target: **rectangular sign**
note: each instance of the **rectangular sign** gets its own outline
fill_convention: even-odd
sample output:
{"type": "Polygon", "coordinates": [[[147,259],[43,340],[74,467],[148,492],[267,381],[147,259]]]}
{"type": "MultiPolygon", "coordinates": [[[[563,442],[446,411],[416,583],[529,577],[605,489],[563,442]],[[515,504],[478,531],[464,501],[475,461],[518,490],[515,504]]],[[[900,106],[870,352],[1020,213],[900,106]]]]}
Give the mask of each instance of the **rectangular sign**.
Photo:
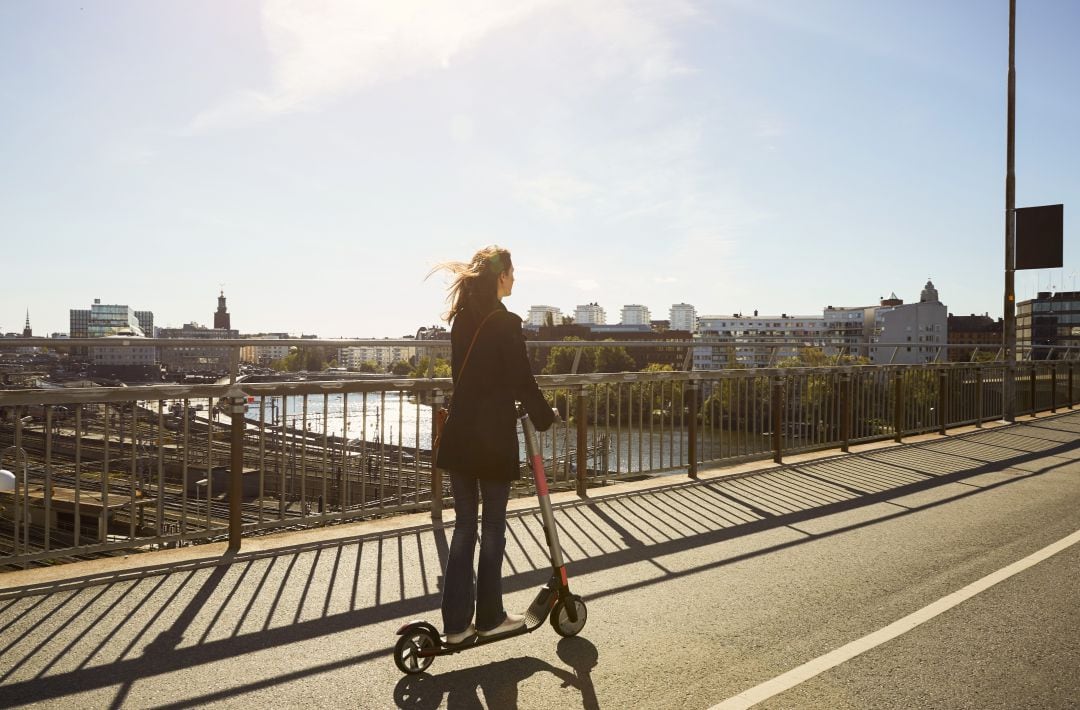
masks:
{"type": "Polygon", "coordinates": [[[1063,204],[1014,209],[1016,234],[1015,255],[1015,270],[1046,268],[1061,268],[1063,264],[1063,204]]]}

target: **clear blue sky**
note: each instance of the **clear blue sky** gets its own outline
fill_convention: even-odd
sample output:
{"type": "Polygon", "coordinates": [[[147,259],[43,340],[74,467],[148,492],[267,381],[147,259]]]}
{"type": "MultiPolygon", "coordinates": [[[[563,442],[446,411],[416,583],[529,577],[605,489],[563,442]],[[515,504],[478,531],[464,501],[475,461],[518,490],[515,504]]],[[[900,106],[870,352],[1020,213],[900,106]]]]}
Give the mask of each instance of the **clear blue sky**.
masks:
{"type": "MultiPolygon", "coordinates": [[[[622,304],[646,304],[661,319],[674,302],[692,302],[701,314],[744,312],[815,314],[827,305],[868,305],[891,292],[912,301],[930,276],[952,313],[1002,313],[1008,0],[742,0],[722,1],[456,0],[452,2],[222,0],[6,0],[0,4],[0,331],[21,331],[27,307],[37,334],[68,330],[68,310],[99,299],[154,311],[158,325],[209,324],[223,283],[235,328],[351,337],[396,337],[435,322],[444,309],[442,277],[423,278],[439,260],[467,258],[479,246],[496,242],[513,250],[518,282],[506,305],[524,315],[534,303],[573,311],[576,304],[598,301],[616,323],[622,304]]],[[[1018,299],[1052,287],[1079,288],[1080,127],[1080,4],[1074,0],[1020,0],[1018,15],[1017,206],[1065,203],[1065,267],[1017,274],[1018,299]]]]}

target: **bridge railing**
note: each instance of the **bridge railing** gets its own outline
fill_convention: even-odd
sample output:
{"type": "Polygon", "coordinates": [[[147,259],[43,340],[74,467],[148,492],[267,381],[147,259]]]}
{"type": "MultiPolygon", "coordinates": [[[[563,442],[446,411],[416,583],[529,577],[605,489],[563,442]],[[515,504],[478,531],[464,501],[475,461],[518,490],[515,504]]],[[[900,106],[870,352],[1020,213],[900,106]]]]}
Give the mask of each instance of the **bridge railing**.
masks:
{"type": "MultiPolygon", "coordinates": [[[[432,413],[452,391],[448,379],[409,379],[275,382],[0,391],[0,468],[11,472],[10,490],[0,493],[0,567],[28,566],[87,557],[224,540],[239,548],[242,537],[276,529],[309,527],[411,511],[430,511],[436,518],[452,499],[440,471],[431,467],[432,413]]],[[[551,485],[580,491],[609,482],[679,472],[693,477],[705,467],[827,449],[975,424],[1002,417],[1005,364],[988,363],[644,372],[539,376],[540,385],[567,421],[541,436],[541,445],[551,485]]],[[[1076,405],[1075,361],[1031,361],[1016,364],[1015,386],[1018,414],[1052,411],[1076,405]]],[[[531,493],[525,476],[515,489],[521,496],[531,493]]]]}

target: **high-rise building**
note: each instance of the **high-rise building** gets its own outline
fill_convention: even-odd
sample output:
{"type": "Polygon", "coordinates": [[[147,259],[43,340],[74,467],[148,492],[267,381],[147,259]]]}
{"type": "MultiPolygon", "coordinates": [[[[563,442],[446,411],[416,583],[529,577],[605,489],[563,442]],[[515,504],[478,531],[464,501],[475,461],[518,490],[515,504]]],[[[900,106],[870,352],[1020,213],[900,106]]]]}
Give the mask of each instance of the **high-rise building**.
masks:
{"type": "Polygon", "coordinates": [[[79,354],[89,355],[95,374],[130,381],[160,381],[160,369],[157,365],[157,349],[150,345],[131,345],[131,339],[146,338],[145,324],[153,331],[153,313],[148,311],[136,312],[127,305],[103,304],[96,298],[90,309],[70,309],[71,338],[121,338],[126,341],[126,345],[108,346],[96,346],[78,349],[79,354]]]}
{"type": "Polygon", "coordinates": [[[69,334],[71,338],[104,337],[120,334],[138,337],[153,337],[154,317],[152,311],[136,311],[125,305],[101,304],[100,299],[95,299],[90,309],[69,309],[70,325],[69,334]]]}
{"type": "Polygon", "coordinates": [[[578,305],[575,310],[575,322],[582,325],[595,324],[606,324],[606,315],[604,309],[595,302],[587,304],[578,305]]]}
{"type": "Polygon", "coordinates": [[[526,321],[526,326],[533,329],[548,325],[560,325],[562,317],[561,311],[558,307],[543,305],[536,305],[531,306],[526,321]]]}
{"type": "Polygon", "coordinates": [[[134,313],[139,325],[146,337],[156,337],[156,332],[154,324],[154,314],[150,311],[135,311],[134,313]]]}
{"type": "Polygon", "coordinates": [[[88,337],[88,329],[90,314],[90,309],[71,309],[69,312],[70,316],[69,331],[70,338],[83,338],[88,337]]]}
{"type": "Polygon", "coordinates": [[[680,303],[671,305],[669,316],[670,329],[688,331],[695,334],[698,330],[696,312],[694,306],[684,303],[680,303]]]}
{"type": "Polygon", "coordinates": [[[1024,358],[1031,352],[1031,359],[1061,359],[1065,357],[1067,348],[1080,349],[1080,292],[1039,292],[1036,298],[1018,303],[1016,309],[1017,358],[1024,358]]]}
{"type": "MultiPolygon", "coordinates": [[[[823,338],[824,352],[829,355],[841,354],[868,358],[868,345],[873,326],[875,307],[870,306],[844,307],[836,307],[829,305],[823,310],[823,338]]],[[[893,295],[897,305],[902,304],[902,300],[898,299],[893,295]]],[[[882,304],[887,304],[889,300],[882,300],[882,304]]]]}
{"type": "Polygon", "coordinates": [[[650,310],[645,306],[636,304],[623,305],[621,316],[621,324],[626,325],[649,325],[651,322],[650,310]]]}
{"type": "Polygon", "coordinates": [[[126,305],[106,304],[101,304],[99,299],[95,299],[94,304],[91,306],[87,332],[87,337],[94,338],[107,337],[120,335],[130,337],[147,337],[141,325],[135,311],[126,305]]]}

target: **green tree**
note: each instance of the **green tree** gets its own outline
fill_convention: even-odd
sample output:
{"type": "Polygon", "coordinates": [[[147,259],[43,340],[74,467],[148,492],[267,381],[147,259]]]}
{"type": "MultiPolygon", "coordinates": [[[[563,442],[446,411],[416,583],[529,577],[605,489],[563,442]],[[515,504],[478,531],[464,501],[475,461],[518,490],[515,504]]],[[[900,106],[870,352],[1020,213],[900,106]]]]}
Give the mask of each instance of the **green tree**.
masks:
{"type": "Polygon", "coordinates": [[[299,367],[296,363],[299,357],[292,353],[291,352],[289,356],[270,362],[269,367],[276,371],[283,372],[298,371],[299,367]]]}
{"type": "MultiPolygon", "coordinates": [[[[672,381],[651,381],[649,382],[634,382],[630,387],[629,397],[624,401],[623,414],[631,416],[635,420],[641,420],[646,417],[663,418],[674,417],[674,421],[679,421],[679,412],[684,408],[683,392],[685,383],[672,381]]],[[[643,372],[673,372],[673,367],[669,364],[651,363],[644,368],[643,372]]]]}
{"type": "MultiPolygon", "coordinates": [[[[595,358],[595,372],[606,373],[627,372],[636,370],[636,364],[627,351],[625,347],[600,347],[596,353],[595,358]]],[[[672,369],[668,365],[668,370],[672,369]]],[[[650,371],[647,366],[646,371],[650,371]]]]}
{"type": "Polygon", "coordinates": [[[870,365],[870,360],[865,357],[844,354],[838,357],[825,354],[821,348],[800,348],[795,356],[781,359],[777,364],[780,368],[793,367],[827,367],[861,365],[870,365]]]}
{"type": "MultiPolygon", "coordinates": [[[[551,349],[547,362],[543,370],[543,374],[567,374],[571,372],[579,348],[557,346],[551,349]]],[[[595,372],[596,364],[596,354],[594,348],[584,348],[581,352],[581,356],[577,370],[578,375],[595,372]]],[[[567,341],[581,341],[581,337],[569,336],[562,340],[567,341]]]]}
{"type": "Polygon", "coordinates": [[[410,375],[414,367],[406,361],[401,361],[399,360],[390,365],[388,372],[398,377],[405,377],[410,375]]]}
{"type": "Polygon", "coordinates": [[[316,347],[304,348],[293,346],[286,357],[271,363],[272,368],[279,371],[296,372],[304,370],[321,370],[325,368],[325,361],[323,357],[323,348],[316,347]]]}
{"type": "MultiPolygon", "coordinates": [[[[442,358],[436,358],[434,365],[434,378],[448,378],[452,376],[451,364],[446,360],[442,358]]],[[[409,376],[418,378],[423,377],[428,377],[431,360],[426,356],[419,359],[417,363],[410,372],[409,376]]]]}

